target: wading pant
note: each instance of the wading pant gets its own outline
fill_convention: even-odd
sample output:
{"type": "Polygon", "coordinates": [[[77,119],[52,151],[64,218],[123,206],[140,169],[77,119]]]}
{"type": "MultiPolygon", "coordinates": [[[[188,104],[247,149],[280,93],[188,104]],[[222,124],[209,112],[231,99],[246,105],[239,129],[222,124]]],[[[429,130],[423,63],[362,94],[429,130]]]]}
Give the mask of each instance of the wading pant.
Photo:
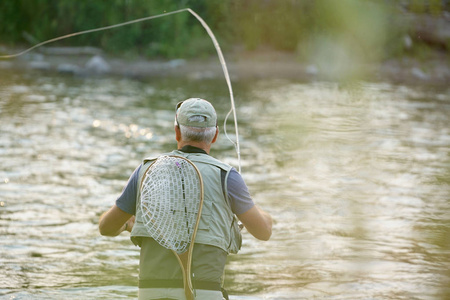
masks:
{"type": "MultiPolygon", "coordinates": [[[[138,294],[138,300],[164,299],[186,300],[184,292],[184,289],[180,288],[140,288],[138,294]]],[[[207,290],[203,290],[197,289],[196,294],[195,300],[223,300],[222,291],[207,290]]]]}

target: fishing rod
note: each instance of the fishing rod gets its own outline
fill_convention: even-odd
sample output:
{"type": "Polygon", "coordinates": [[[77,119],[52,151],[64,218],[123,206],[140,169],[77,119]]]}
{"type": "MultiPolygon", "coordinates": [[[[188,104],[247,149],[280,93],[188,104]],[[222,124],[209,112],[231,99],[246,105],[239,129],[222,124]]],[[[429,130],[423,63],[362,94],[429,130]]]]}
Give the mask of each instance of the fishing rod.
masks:
{"type": "Polygon", "coordinates": [[[137,23],[153,19],[167,16],[187,11],[199,21],[206,31],[213,42],[215,48],[218,55],[229,91],[231,104],[231,108],[224,120],[224,133],[227,138],[235,147],[238,160],[238,170],[241,174],[241,166],[240,149],[238,128],[236,112],[232,87],[231,82],[225,60],[218,42],[209,26],[207,24],[199,15],[189,8],[186,8],[178,10],[137,19],[113,25],[86,30],[65,35],[44,41],[33,46],[21,52],[14,54],[0,56],[0,59],[9,59],[18,57],[44,45],[68,38],[90,33],[107,30],[137,23]],[[233,141],[228,135],[226,129],[227,121],[232,112],[233,113],[236,141],[233,141]]]}

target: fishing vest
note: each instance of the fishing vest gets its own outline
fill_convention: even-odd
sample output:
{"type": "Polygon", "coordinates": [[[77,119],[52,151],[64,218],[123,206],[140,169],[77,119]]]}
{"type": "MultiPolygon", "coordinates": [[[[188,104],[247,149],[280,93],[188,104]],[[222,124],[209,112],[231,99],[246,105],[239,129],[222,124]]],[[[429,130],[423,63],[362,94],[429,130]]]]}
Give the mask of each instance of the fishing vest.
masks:
{"type": "MultiPolygon", "coordinates": [[[[202,211],[197,233],[195,239],[195,243],[203,244],[218,247],[229,253],[236,253],[240,250],[242,239],[237,218],[232,211],[228,201],[227,186],[227,178],[232,167],[206,154],[198,153],[187,153],[177,150],[162,155],[175,155],[185,157],[195,164],[202,176],[204,189],[204,197],[202,211]],[[221,170],[226,172],[225,180],[222,183],[221,170]]],[[[136,199],[136,216],[135,223],[131,232],[131,240],[136,245],[140,245],[140,239],[143,237],[150,237],[143,223],[140,201],[140,186],[147,168],[158,158],[145,158],[139,174],[137,198],[136,199]]]]}

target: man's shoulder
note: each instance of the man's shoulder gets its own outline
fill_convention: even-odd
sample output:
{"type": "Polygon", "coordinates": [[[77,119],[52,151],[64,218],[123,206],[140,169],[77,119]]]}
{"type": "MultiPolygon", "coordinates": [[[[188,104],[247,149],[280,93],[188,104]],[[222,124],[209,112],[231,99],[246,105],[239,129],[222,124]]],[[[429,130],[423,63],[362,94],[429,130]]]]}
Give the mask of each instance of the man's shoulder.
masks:
{"type": "Polygon", "coordinates": [[[203,163],[216,166],[228,172],[232,169],[232,166],[214,157],[207,154],[195,154],[193,155],[189,155],[189,159],[194,162],[203,163]]]}

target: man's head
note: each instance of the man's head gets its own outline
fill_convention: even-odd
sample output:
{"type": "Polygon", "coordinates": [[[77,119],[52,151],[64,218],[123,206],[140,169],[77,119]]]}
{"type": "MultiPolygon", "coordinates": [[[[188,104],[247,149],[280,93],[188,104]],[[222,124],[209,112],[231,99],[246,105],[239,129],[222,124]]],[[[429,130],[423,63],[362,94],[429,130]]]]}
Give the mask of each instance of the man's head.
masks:
{"type": "Polygon", "coordinates": [[[198,98],[191,98],[177,104],[175,120],[175,125],[179,128],[181,135],[181,140],[184,142],[193,142],[210,144],[214,142],[217,134],[217,115],[213,106],[208,101],[198,98]]]}

